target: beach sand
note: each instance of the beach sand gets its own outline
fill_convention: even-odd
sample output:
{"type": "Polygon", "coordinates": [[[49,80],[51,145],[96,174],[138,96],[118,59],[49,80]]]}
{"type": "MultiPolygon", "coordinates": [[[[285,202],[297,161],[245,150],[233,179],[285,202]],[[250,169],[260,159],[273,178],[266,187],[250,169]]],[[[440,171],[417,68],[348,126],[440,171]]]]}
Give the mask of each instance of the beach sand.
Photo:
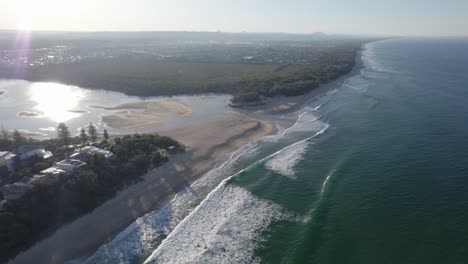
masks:
{"type": "MultiPolygon", "coordinates": [[[[188,149],[186,153],[175,155],[171,157],[169,162],[145,176],[143,181],[131,186],[90,213],[63,227],[52,235],[16,257],[13,263],[62,263],[67,260],[89,254],[93,252],[104,243],[109,241],[116,235],[139,217],[158,208],[174,197],[175,194],[213,168],[217,158],[228,153],[253,140],[260,138],[273,132],[273,125],[240,115],[234,117],[205,121],[168,131],[159,134],[170,136],[186,145],[188,149]]],[[[247,107],[232,110],[252,117],[268,114],[278,114],[296,111],[321,94],[341,87],[345,80],[360,73],[363,66],[360,54],[356,57],[356,64],[351,72],[302,96],[274,98],[267,101],[265,105],[259,106],[247,107]]],[[[191,109],[175,99],[168,99],[161,102],[146,102],[135,104],[126,104],[109,108],[99,107],[108,110],[118,110],[113,115],[121,118],[112,117],[118,125],[137,126],[141,124],[121,121],[127,115],[135,115],[136,120],[145,115],[153,116],[153,120],[145,120],[145,122],[153,122],[152,126],[157,126],[161,116],[191,115],[191,109]]]]}
{"type": "Polygon", "coordinates": [[[298,110],[306,104],[312,100],[325,93],[339,88],[343,85],[345,81],[354,76],[360,74],[360,71],[364,68],[363,62],[361,56],[361,52],[360,50],[356,56],[356,60],[355,65],[352,70],[348,73],[328,83],[320,85],[318,88],[314,89],[306,94],[298,96],[293,96],[289,97],[281,96],[273,98],[269,98],[264,101],[265,104],[257,106],[247,106],[240,108],[240,112],[248,114],[250,116],[269,114],[273,115],[276,114],[281,114],[293,112],[298,110]],[[247,113],[243,110],[249,111],[247,113]]]}
{"type": "Polygon", "coordinates": [[[273,130],[272,125],[239,115],[229,118],[208,120],[160,134],[170,136],[189,147],[185,153],[177,154],[170,157],[170,161],[144,177],[144,180],[119,193],[112,199],[97,208],[92,212],[61,228],[52,235],[16,257],[12,263],[62,263],[67,260],[91,253],[105,242],[111,239],[139,217],[158,208],[171,199],[176,193],[213,168],[217,158],[233,151],[247,143],[271,133],[273,130]]]}
{"type": "Polygon", "coordinates": [[[163,117],[187,116],[192,113],[192,109],[176,99],[164,99],[166,100],[146,102],[128,103],[113,107],[104,107],[94,106],[92,107],[108,110],[119,110],[112,113],[114,114],[103,116],[102,121],[109,127],[120,129],[128,129],[163,128],[166,124],[162,118],[163,117]]]}

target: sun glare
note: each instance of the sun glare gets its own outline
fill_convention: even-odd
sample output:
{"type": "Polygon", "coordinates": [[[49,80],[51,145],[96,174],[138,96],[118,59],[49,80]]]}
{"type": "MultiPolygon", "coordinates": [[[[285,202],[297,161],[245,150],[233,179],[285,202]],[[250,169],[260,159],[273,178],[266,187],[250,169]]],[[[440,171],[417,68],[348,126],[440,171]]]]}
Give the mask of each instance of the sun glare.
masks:
{"type": "Polygon", "coordinates": [[[40,20],[46,21],[55,14],[59,13],[63,11],[69,7],[71,1],[47,0],[42,1],[34,0],[14,0],[16,1],[11,1],[7,4],[10,11],[16,17],[17,25],[17,30],[28,31],[35,29],[36,22],[44,22],[40,20]]]}
{"type": "Polygon", "coordinates": [[[30,86],[30,98],[38,104],[33,109],[40,111],[45,117],[57,122],[63,122],[79,116],[80,114],[68,111],[78,106],[80,101],[85,97],[85,92],[70,86],[53,83],[36,83],[30,86]]]}

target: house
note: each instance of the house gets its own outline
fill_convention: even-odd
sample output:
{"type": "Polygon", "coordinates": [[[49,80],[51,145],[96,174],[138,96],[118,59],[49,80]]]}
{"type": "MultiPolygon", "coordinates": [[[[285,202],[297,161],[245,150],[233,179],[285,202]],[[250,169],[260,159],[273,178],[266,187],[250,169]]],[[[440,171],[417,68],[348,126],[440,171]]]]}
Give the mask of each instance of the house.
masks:
{"type": "Polygon", "coordinates": [[[73,159],[66,159],[56,163],[56,167],[67,172],[71,172],[75,170],[83,167],[86,166],[86,163],[82,161],[73,159]]]}
{"type": "Polygon", "coordinates": [[[4,151],[0,151],[0,167],[6,166],[6,167],[10,172],[15,170],[14,166],[14,162],[13,159],[16,155],[10,152],[4,151]]]}
{"type": "Polygon", "coordinates": [[[21,159],[24,160],[34,157],[34,156],[46,159],[52,156],[52,154],[50,151],[46,151],[43,146],[39,145],[23,145],[19,147],[18,147],[17,151],[20,156],[21,159]]]}
{"type": "Polygon", "coordinates": [[[39,176],[39,177],[41,176],[48,175],[52,176],[56,176],[63,173],[66,173],[66,171],[59,168],[55,166],[53,166],[51,167],[41,171],[39,175],[34,176],[34,177],[39,176]]]}
{"type": "Polygon", "coordinates": [[[81,154],[89,155],[92,156],[97,155],[105,157],[107,160],[107,158],[111,158],[114,154],[111,152],[97,147],[91,146],[87,146],[80,149],[79,152],[75,153],[69,157],[77,157],[81,154]]]}

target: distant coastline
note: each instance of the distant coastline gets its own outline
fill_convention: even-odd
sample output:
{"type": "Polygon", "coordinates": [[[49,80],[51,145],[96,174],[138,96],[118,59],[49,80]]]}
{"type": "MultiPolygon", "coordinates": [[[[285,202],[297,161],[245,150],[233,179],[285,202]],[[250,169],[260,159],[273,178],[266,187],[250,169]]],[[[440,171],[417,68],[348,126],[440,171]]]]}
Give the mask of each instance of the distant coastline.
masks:
{"type": "Polygon", "coordinates": [[[341,87],[346,81],[354,76],[359,75],[364,66],[362,59],[362,53],[367,45],[373,42],[367,42],[369,43],[362,44],[360,48],[356,53],[354,66],[348,73],[344,74],[329,82],[321,85],[305,94],[297,96],[279,96],[272,98],[264,98],[261,103],[248,105],[244,105],[235,107],[236,110],[248,115],[269,114],[274,114],[272,115],[290,113],[298,110],[311,101],[315,99],[322,94],[323,94],[341,87]]]}

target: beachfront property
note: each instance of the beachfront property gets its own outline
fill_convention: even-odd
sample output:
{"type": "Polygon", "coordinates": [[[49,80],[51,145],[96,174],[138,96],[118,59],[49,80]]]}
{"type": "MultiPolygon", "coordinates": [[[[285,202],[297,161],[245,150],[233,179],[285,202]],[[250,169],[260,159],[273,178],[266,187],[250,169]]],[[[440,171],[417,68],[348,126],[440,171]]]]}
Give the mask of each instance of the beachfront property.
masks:
{"type": "Polygon", "coordinates": [[[111,158],[114,154],[112,152],[93,146],[85,146],[70,156],[72,158],[78,157],[79,155],[83,154],[91,156],[97,155],[105,157],[107,160],[107,158],[111,158]]]}
{"type": "Polygon", "coordinates": [[[17,152],[21,159],[24,160],[34,157],[39,157],[45,159],[52,157],[52,153],[50,151],[46,151],[43,146],[39,145],[25,145],[18,147],[17,152]]]}
{"type": "Polygon", "coordinates": [[[0,151],[0,167],[1,167],[5,166],[9,172],[14,171],[14,163],[13,159],[16,155],[10,152],[6,151],[0,151]]]}
{"type": "Polygon", "coordinates": [[[86,163],[82,161],[74,159],[66,159],[59,162],[57,162],[55,166],[62,170],[66,172],[71,172],[75,170],[83,167],[86,166],[86,163]]]}
{"type": "Polygon", "coordinates": [[[46,175],[49,176],[58,176],[59,174],[66,173],[66,171],[59,168],[55,166],[53,166],[41,171],[40,174],[41,175],[35,175],[34,178],[39,178],[46,175]]]}

